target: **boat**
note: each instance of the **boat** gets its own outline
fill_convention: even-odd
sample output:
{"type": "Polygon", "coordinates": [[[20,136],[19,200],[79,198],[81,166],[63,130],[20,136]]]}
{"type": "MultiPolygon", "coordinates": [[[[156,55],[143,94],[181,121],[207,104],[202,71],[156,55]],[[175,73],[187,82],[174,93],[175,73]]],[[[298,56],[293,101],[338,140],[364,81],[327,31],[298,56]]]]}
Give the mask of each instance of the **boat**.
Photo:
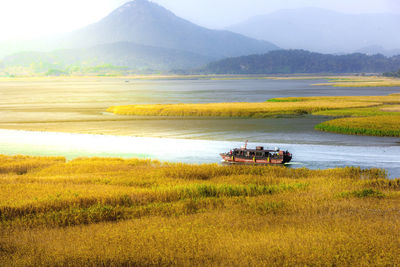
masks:
{"type": "Polygon", "coordinates": [[[292,154],[290,152],[281,150],[278,147],[273,150],[267,150],[262,146],[258,146],[254,149],[247,148],[247,140],[244,145],[240,148],[235,148],[226,153],[221,153],[220,155],[225,163],[237,163],[260,164],[284,164],[290,162],[292,158],[292,154]]]}

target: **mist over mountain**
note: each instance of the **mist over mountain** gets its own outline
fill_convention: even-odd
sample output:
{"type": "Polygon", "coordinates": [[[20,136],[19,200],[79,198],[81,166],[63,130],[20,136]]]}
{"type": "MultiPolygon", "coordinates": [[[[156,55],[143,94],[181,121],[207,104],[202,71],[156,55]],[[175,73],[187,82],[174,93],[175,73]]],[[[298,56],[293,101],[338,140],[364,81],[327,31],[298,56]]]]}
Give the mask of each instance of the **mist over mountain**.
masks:
{"type": "Polygon", "coordinates": [[[364,47],[362,48],[357,50],[356,52],[361,53],[368,55],[372,55],[381,54],[387,56],[389,56],[400,55],[400,48],[398,49],[386,49],[383,47],[379,45],[373,45],[371,46],[364,47]]]}
{"type": "MultiPolygon", "coordinates": [[[[253,17],[244,22],[227,28],[229,30],[251,37],[270,41],[285,49],[302,49],[319,52],[328,53],[349,53],[354,52],[366,47],[375,46],[380,46],[384,48],[383,51],[396,49],[400,49],[400,34],[399,36],[400,15],[388,14],[361,14],[357,15],[340,13],[322,9],[312,8],[304,8],[300,9],[293,9],[281,10],[270,14],[253,17]]],[[[387,55],[391,55],[390,50],[387,55]]]]}
{"type": "Polygon", "coordinates": [[[51,52],[21,52],[5,57],[1,63],[0,68],[11,69],[16,66],[24,68],[28,68],[35,73],[45,73],[51,70],[56,70],[72,72],[76,71],[85,72],[84,70],[93,71],[93,67],[108,66],[110,71],[110,66],[114,66],[116,70],[132,70],[137,72],[166,71],[173,69],[184,69],[202,66],[210,61],[210,58],[196,54],[179,50],[139,45],[127,42],[119,42],[117,43],[98,45],[90,48],[74,49],[64,49],[51,52]]]}
{"type": "Polygon", "coordinates": [[[182,50],[215,58],[219,58],[257,53],[262,53],[280,48],[266,41],[257,40],[238,34],[222,30],[211,30],[197,25],[178,17],[168,10],[157,4],[146,0],[134,0],[123,5],[98,22],[67,34],[60,34],[56,36],[30,42],[25,41],[20,44],[14,42],[0,45],[5,50],[12,50],[16,46],[18,52],[25,50],[30,50],[49,51],[59,49],[65,49],[86,48],[97,45],[121,42],[129,42],[137,44],[144,45],[182,50]],[[8,45],[10,49],[6,49],[8,45]]]}
{"type": "Polygon", "coordinates": [[[98,22],[67,34],[61,34],[57,36],[30,42],[1,44],[0,50],[19,52],[14,55],[5,57],[0,65],[7,68],[19,66],[26,68],[39,62],[44,66],[64,68],[70,64],[116,64],[136,69],[149,68],[159,70],[182,68],[194,68],[202,64],[226,57],[263,53],[280,48],[271,43],[246,37],[239,34],[224,30],[211,30],[194,24],[177,16],[161,6],[146,0],[134,0],[123,5],[98,22]]]}

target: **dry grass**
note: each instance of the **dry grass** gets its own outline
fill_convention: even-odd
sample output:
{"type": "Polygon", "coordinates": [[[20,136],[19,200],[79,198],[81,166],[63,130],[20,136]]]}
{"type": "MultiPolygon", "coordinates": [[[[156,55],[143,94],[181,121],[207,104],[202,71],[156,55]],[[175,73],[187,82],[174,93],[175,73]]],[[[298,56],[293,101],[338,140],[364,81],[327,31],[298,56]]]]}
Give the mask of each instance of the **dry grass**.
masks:
{"type": "Polygon", "coordinates": [[[118,106],[110,107],[107,111],[115,114],[122,115],[160,116],[173,116],[228,117],[265,117],[286,114],[305,114],[325,110],[347,108],[351,108],[368,107],[381,104],[379,102],[343,101],[333,101],[329,100],[313,101],[268,102],[256,103],[221,103],[199,104],[186,104],[156,105],[138,105],[118,106]]]}
{"type": "Polygon", "coordinates": [[[294,97],[278,98],[269,100],[269,101],[284,102],[314,102],[325,101],[340,102],[338,103],[345,102],[363,102],[368,103],[391,104],[400,104],[400,94],[391,94],[386,96],[324,96],[302,97],[294,97]]]}
{"type": "MultiPolygon", "coordinates": [[[[388,180],[383,171],[352,168],[324,170],[292,169],[284,167],[197,165],[162,163],[156,161],[129,159],[84,158],[65,163],[59,158],[42,158],[26,157],[26,166],[32,161],[43,162],[39,167],[29,168],[23,175],[11,171],[0,175],[0,265],[5,266],[17,266],[146,265],[264,265],[399,265],[400,241],[400,180],[388,180]]],[[[21,162],[21,157],[0,157],[0,163],[21,162]]]]}
{"type": "Polygon", "coordinates": [[[67,160],[63,157],[33,157],[20,155],[16,156],[10,156],[0,155],[0,174],[9,173],[24,174],[35,169],[39,169],[58,163],[63,163],[67,160]]]}
{"type": "Polygon", "coordinates": [[[386,112],[400,112],[400,105],[394,105],[390,106],[383,107],[379,110],[386,112]]]}
{"type": "Polygon", "coordinates": [[[331,79],[329,83],[327,83],[313,84],[316,86],[321,86],[346,87],[399,87],[400,85],[400,79],[384,77],[354,77],[348,78],[342,77],[344,78],[335,78],[331,79]]]}
{"type": "Polygon", "coordinates": [[[271,99],[266,102],[256,103],[219,103],[199,104],[141,105],[116,106],[108,108],[107,111],[115,114],[124,115],[159,116],[194,116],[201,117],[205,116],[222,117],[264,117],[289,114],[309,114],[311,113],[320,115],[329,112],[338,110],[349,109],[371,108],[380,107],[385,104],[400,104],[400,95],[396,94],[385,96],[346,96],[324,97],[299,97],[277,98],[271,99]]]}

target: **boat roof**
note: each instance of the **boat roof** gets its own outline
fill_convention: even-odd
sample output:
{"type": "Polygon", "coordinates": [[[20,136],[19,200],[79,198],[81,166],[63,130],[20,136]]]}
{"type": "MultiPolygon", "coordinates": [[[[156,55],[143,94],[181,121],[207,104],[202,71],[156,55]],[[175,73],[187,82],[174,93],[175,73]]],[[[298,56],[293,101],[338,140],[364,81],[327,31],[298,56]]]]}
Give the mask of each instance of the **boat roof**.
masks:
{"type": "Polygon", "coordinates": [[[257,149],[248,149],[240,148],[236,148],[233,150],[243,151],[258,152],[278,152],[283,150],[271,150],[261,149],[263,150],[257,149]]]}

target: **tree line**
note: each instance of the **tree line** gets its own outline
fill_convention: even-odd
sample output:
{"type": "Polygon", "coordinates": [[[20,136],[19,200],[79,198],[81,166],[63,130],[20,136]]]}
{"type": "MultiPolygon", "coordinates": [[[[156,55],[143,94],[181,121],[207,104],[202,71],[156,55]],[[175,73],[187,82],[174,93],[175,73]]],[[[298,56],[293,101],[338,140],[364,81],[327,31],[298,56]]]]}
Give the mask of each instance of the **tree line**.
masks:
{"type": "Polygon", "coordinates": [[[322,54],[303,50],[277,50],[261,55],[254,55],[231,58],[224,59],[208,64],[202,71],[206,73],[223,74],[282,74],[305,73],[376,73],[391,72],[400,68],[400,55],[391,57],[386,57],[380,54],[370,56],[361,53],[357,53],[342,55],[322,54]]]}
{"type": "Polygon", "coordinates": [[[383,76],[390,77],[400,78],[400,69],[396,72],[387,72],[383,73],[383,76]]]}

